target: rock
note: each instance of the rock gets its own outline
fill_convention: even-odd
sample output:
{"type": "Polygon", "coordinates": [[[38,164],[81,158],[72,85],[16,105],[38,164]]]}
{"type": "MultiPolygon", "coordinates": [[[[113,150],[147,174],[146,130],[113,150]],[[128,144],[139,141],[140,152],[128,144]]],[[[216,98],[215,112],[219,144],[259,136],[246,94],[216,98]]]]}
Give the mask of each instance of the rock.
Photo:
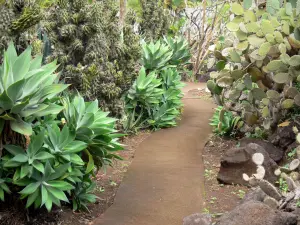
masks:
{"type": "Polygon", "coordinates": [[[248,201],[258,201],[263,202],[266,196],[266,194],[262,191],[260,187],[256,187],[256,188],[250,191],[246,194],[241,202],[242,203],[244,203],[248,201]]]}
{"type": "Polygon", "coordinates": [[[281,161],[284,155],[284,151],[281,149],[276,147],[271,143],[267,141],[257,139],[249,138],[244,138],[240,140],[240,147],[243,147],[250,143],[254,143],[259,145],[269,154],[270,158],[277,162],[281,161]]]}
{"type": "Polygon", "coordinates": [[[227,150],[221,159],[221,166],[218,175],[217,179],[222,183],[231,184],[241,184],[249,187],[249,183],[242,179],[242,174],[245,173],[250,176],[256,172],[257,166],[252,160],[252,155],[255,153],[262,153],[264,156],[264,161],[262,166],[264,167],[266,171],[264,179],[268,180],[269,182],[274,183],[278,180],[274,172],[277,167],[278,167],[274,160],[272,160],[267,152],[259,145],[251,143],[246,146],[238,148],[234,148],[227,150]]]}
{"type": "Polygon", "coordinates": [[[229,213],[223,215],[215,225],[297,225],[297,216],[291,213],[282,212],[271,208],[265,204],[261,202],[255,201],[249,201],[245,203],[240,205],[239,205],[229,213]]]}
{"type": "Polygon", "coordinates": [[[278,201],[275,199],[271,197],[267,196],[266,197],[263,202],[270,207],[274,209],[277,209],[279,205],[278,201]]]}
{"type": "Polygon", "coordinates": [[[295,126],[300,130],[300,126],[298,123],[291,121],[288,126],[280,127],[278,127],[274,134],[269,137],[269,141],[274,145],[282,149],[286,150],[289,146],[295,142],[296,136],[293,130],[294,125],[295,126]]]}
{"type": "Polygon", "coordinates": [[[193,214],[184,218],[183,221],[183,225],[210,225],[212,223],[212,219],[210,215],[209,214],[205,214],[195,213],[197,214],[193,214]]]}

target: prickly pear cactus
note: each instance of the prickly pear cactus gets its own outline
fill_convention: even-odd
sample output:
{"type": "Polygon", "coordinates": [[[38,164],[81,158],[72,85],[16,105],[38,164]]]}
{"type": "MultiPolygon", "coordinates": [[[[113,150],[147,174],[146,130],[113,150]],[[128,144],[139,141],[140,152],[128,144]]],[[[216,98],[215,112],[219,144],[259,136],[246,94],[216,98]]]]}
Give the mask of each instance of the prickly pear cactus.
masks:
{"type": "Polygon", "coordinates": [[[268,130],[275,128],[282,118],[287,115],[288,111],[296,105],[300,106],[300,94],[294,86],[295,83],[300,81],[300,11],[288,2],[281,6],[274,12],[270,12],[260,8],[251,6],[247,7],[238,3],[231,4],[232,19],[226,26],[229,32],[220,49],[220,46],[214,50],[214,57],[210,62],[214,61],[217,69],[218,70],[210,73],[211,80],[207,84],[208,88],[215,97],[217,103],[223,105],[228,109],[239,113],[248,127],[253,130],[258,126],[262,126],[268,130]]]}

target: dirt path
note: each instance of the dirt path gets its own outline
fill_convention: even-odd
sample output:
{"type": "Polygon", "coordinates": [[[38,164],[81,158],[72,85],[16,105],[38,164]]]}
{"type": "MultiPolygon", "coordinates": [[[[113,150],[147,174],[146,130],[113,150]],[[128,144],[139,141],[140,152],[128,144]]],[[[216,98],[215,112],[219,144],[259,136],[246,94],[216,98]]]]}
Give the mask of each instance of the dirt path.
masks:
{"type": "Polygon", "coordinates": [[[183,116],[178,127],[158,131],[153,134],[142,143],[136,152],[135,157],[118,191],[114,204],[99,218],[92,224],[97,225],[181,225],[183,217],[196,212],[201,212],[203,208],[204,180],[202,175],[204,175],[202,158],[202,151],[207,138],[211,131],[207,120],[212,116],[212,112],[214,107],[212,103],[198,99],[190,98],[188,91],[197,87],[194,83],[184,88],[185,95],[183,116]]]}

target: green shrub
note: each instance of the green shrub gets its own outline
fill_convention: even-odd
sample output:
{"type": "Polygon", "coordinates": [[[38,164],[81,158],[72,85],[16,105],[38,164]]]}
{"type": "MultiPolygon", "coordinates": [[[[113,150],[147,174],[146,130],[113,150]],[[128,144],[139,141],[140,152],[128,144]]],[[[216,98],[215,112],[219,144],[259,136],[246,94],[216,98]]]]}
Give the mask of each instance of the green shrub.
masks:
{"type": "Polygon", "coordinates": [[[140,39],[133,31],[133,26],[135,21],[133,12],[128,12],[122,31],[120,28],[117,14],[119,10],[117,2],[113,0],[97,1],[89,3],[85,0],[72,0],[70,1],[60,1],[56,7],[52,8],[47,14],[47,18],[43,25],[54,48],[52,56],[48,58],[51,61],[56,58],[61,65],[62,77],[66,83],[72,84],[72,88],[79,90],[85,98],[90,100],[99,99],[99,104],[104,111],[109,111],[115,116],[122,117],[124,105],[120,97],[128,90],[137,76],[136,67],[140,58],[140,47],[139,43],[140,39]]]}
{"type": "Polygon", "coordinates": [[[115,152],[122,149],[117,139],[121,136],[114,128],[115,119],[107,117],[108,113],[102,112],[98,107],[98,101],[87,102],[78,94],[73,97],[62,97],[57,95],[69,86],[56,83],[59,77],[54,72],[57,67],[55,62],[41,66],[42,56],[31,57],[31,49],[29,48],[18,56],[12,43],[4,54],[4,61],[0,68],[0,84],[1,130],[0,137],[2,146],[0,162],[0,199],[4,201],[5,194],[16,195],[21,199],[27,199],[26,207],[33,205],[36,209],[45,206],[49,212],[53,205],[61,206],[62,202],[72,202],[74,210],[87,209],[87,204],[95,202],[96,196],[91,193],[94,186],[92,179],[96,168],[100,168],[111,164],[113,159],[121,159],[115,152]]]}
{"type": "Polygon", "coordinates": [[[45,9],[46,11],[54,2],[54,0],[33,0],[15,1],[10,0],[8,1],[3,1],[0,5],[0,62],[3,53],[8,46],[11,41],[15,43],[17,52],[20,53],[24,51],[29,45],[32,45],[34,53],[42,52],[43,44],[37,37],[37,24],[42,20],[45,9]]]}
{"type": "Polygon", "coordinates": [[[223,105],[229,110],[235,111],[242,117],[245,122],[242,132],[254,132],[256,126],[262,126],[267,130],[272,130],[272,128],[276,128],[278,123],[287,116],[290,109],[299,104],[300,96],[298,91],[294,86],[300,79],[300,57],[299,53],[300,45],[300,36],[299,11],[295,8],[290,7],[290,3],[287,3],[277,11],[268,13],[262,9],[246,10],[238,3],[231,4],[231,10],[234,16],[233,20],[226,25],[230,32],[227,36],[221,49],[216,49],[214,53],[217,71],[210,73],[211,80],[207,84],[208,88],[217,98],[219,104],[223,105]]]}

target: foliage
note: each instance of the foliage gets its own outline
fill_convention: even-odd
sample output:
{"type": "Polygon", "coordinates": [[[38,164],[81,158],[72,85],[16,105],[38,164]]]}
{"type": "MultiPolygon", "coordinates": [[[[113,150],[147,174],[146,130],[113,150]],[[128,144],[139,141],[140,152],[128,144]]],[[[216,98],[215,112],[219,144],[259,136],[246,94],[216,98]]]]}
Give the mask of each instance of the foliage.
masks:
{"type": "Polygon", "coordinates": [[[36,36],[36,25],[39,23],[43,16],[44,11],[52,5],[54,1],[52,0],[23,0],[25,1],[16,0],[12,1],[10,0],[0,4],[0,54],[2,55],[4,50],[8,47],[9,42],[13,41],[16,45],[18,54],[26,49],[30,44],[39,48],[34,48],[34,52],[41,50],[42,46],[38,46],[39,41],[36,36]]]}
{"type": "Polygon", "coordinates": [[[10,129],[18,133],[28,135],[32,135],[32,130],[30,122],[26,122],[25,120],[31,117],[39,117],[51,114],[59,113],[62,109],[62,107],[47,100],[61,92],[69,86],[56,83],[59,77],[53,72],[56,70],[57,66],[55,61],[41,67],[42,56],[38,56],[31,60],[31,49],[29,46],[19,57],[12,43],[11,43],[4,55],[3,63],[0,67],[0,74],[1,78],[0,83],[0,92],[1,90],[0,101],[1,112],[0,121],[0,131],[5,134],[10,129]]]}
{"type": "Polygon", "coordinates": [[[229,17],[229,12],[230,6],[229,1],[218,0],[218,1],[205,0],[195,4],[192,8],[188,10],[186,14],[188,19],[186,26],[186,31],[191,49],[192,56],[191,60],[193,68],[193,76],[194,78],[199,74],[204,71],[205,74],[205,63],[210,52],[209,46],[216,41],[219,37],[223,35],[225,31],[225,27],[224,24],[228,21],[229,17]]]}
{"type": "Polygon", "coordinates": [[[259,139],[263,139],[263,140],[267,139],[268,135],[268,133],[263,129],[259,127],[255,127],[255,129],[253,133],[247,132],[249,133],[244,134],[248,137],[251,138],[259,139]]]}
{"type": "Polygon", "coordinates": [[[142,7],[140,1],[141,0],[128,0],[127,3],[127,7],[130,9],[134,10],[137,14],[139,18],[141,17],[142,13],[142,7]]]}
{"type": "Polygon", "coordinates": [[[175,126],[176,124],[176,120],[180,114],[180,109],[182,106],[181,100],[182,96],[180,89],[182,85],[180,76],[175,69],[169,68],[162,71],[160,75],[163,78],[158,78],[158,74],[154,71],[148,74],[146,74],[145,68],[142,68],[137,79],[129,91],[125,98],[128,118],[125,125],[125,130],[139,129],[148,127],[159,128],[175,126]]]}
{"type": "Polygon", "coordinates": [[[146,38],[146,40],[150,40],[155,41],[159,39],[163,36],[167,34],[169,29],[170,14],[169,10],[164,8],[162,0],[140,0],[142,8],[142,19],[140,25],[140,34],[146,38]]]}
{"type": "Polygon", "coordinates": [[[85,98],[92,100],[99,99],[100,106],[106,111],[110,111],[115,116],[121,117],[124,106],[121,97],[130,87],[137,75],[135,68],[140,57],[140,53],[139,36],[133,32],[133,26],[135,22],[134,15],[130,10],[127,15],[122,31],[119,25],[119,21],[117,15],[119,11],[117,1],[112,0],[96,1],[89,3],[85,0],[72,0],[70,1],[60,1],[56,7],[51,8],[47,15],[47,19],[42,26],[47,32],[50,40],[53,45],[53,53],[49,60],[56,58],[61,65],[62,77],[66,83],[70,83],[75,88],[81,92],[85,98]]]}
{"type": "Polygon", "coordinates": [[[181,89],[183,85],[178,69],[187,63],[190,58],[188,43],[182,38],[177,37],[173,38],[166,38],[162,41],[151,42],[147,43],[143,40],[142,44],[143,54],[142,60],[143,66],[137,79],[125,97],[126,113],[127,117],[124,123],[124,127],[126,131],[136,131],[139,129],[150,127],[157,129],[167,127],[176,126],[176,121],[180,114],[180,110],[182,106],[181,99],[183,97],[181,89]]]}
{"type": "MultiPolygon", "coordinates": [[[[98,106],[99,105],[98,100],[91,102],[85,102],[83,98],[79,95],[77,95],[72,99],[66,97],[62,100],[64,108],[63,113],[66,120],[71,128],[75,131],[76,135],[76,139],[81,141],[87,143],[87,147],[85,151],[85,156],[89,159],[88,166],[89,168],[93,168],[94,165],[100,168],[107,165],[111,165],[114,158],[120,158],[114,154],[117,150],[122,150],[122,148],[118,143],[118,137],[123,136],[119,134],[115,134],[116,130],[114,128],[116,119],[108,117],[109,112],[104,112],[99,109],[98,106]]],[[[89,169],[86,171],[90,173],[89,169]]]]}
{"type": "Polygon", "coordinates": [[[235,130],[237,130],[242,126],[243,122],[242,122],[240,117],[238,116],[234,116],[232,112],[225,110],[222,106],[218,106],[215,110],[215,112],[211,120],[210,119],[210,124],[213,128],[213,132],[217,134],[217,135],[224,136],[232,135],[233,134],[235,130]]]}
{"type": "Polygon", "coordinates": [[[46,207],[49,212],[54,205],[61,206],[62,202],[72,202],[74,210],[87,209],[87,204],[95,202],[96,196],[91,193],[94,187],[92,180],[95,169],[111,165],[113,159],[121,159],[115,152],[122,149],[117,139],[121,136],[114,128],[115,119],[107,117],[108,113],[101,111],[98,107],[98,101],[87,102],[78,94],[73,97],[62,97],[57,95],[69,85],[55,83],[59,77],[54,72],[57,67],[55,62],[41,66],[42,56],[31,57],[31,47],[18,56],[12,43],[4,54],[4,61],[0,68],[1,84],[0,106],[2,111],[1,119],[2,128],[0,136],[2,143],[0,163],[0,198],[3,202],[6,194],[18,195],[22,199],[27,199],[26,208],[32,205],[36,208],[46,207]]]}
{"type": "Polygon", "coordinates": [[[256,126],[262,126],[267,130],[275,128],[281,119],[285,118],[289,110],[293,108],[295,104],[299,105],[300,96],[298,91],[293,85],[298,82],[300,61],[299,48],[300,50],[299,23],[299,12],[295,9],[290,7],[289,3],[285,4],[280,10],[274,14],[267,13],[262,9],[245,10],[238,2],[231,5],[231,11],[235,17],[226,25],[230,33],[227,34],[222,46],[215,49],[214,53],[215,57],[212,61],[216,64],[217,71],[210,73],[211,80],[208,83],[208,87],[213,94],[217,97],[219,104],[223,105],[229,110],[237,112],[245,122],[242,132],[253,132],[256,126]]]}
{"type": "Polygon", "coordinates": [[[187,42],[184,38],[180,37],[168,38],[165,37],[163,42],[159,40],[155,42],[152,41],[148,43],[144,41],[142,43],[143,55],[142,59],[142,63],[147,70],[152,70],[161,69],[165,67],[177,67],[185,65],[189,60],[191,56],[189,47],[187,42]]]}

